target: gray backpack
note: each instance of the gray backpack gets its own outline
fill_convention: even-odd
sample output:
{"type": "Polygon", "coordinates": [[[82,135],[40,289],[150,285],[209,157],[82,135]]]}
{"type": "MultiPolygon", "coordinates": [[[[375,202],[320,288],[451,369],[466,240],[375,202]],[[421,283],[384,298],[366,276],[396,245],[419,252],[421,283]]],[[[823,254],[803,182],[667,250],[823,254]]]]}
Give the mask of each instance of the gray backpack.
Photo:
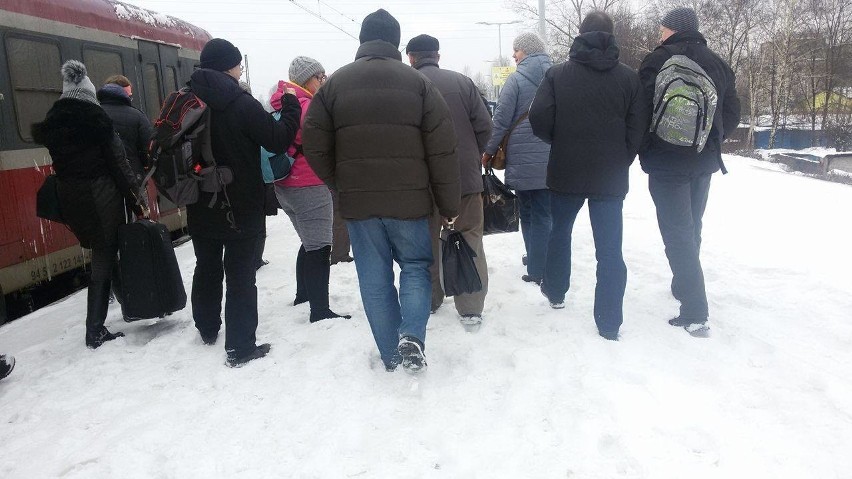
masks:
{"type": "Polygon", "coordinates": [[[664,63],[657,76],[655,84],[654,108],[650,131],[666,143],[689,148],[701,153],[708,139],[717,105],[718,96],[715,84],[702,67],[683,54],[674,54],[664,63]]]}

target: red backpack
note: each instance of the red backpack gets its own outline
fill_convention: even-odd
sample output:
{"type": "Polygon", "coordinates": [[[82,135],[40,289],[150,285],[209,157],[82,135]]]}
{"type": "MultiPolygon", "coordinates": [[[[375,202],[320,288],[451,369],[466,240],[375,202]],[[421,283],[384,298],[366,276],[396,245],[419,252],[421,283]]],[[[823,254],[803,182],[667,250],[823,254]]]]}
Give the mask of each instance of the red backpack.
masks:
{"type": "MultiPolygon", "coordinates": [[[[152,164],[148,176],[153,178],[159,192],[180,207],[198,202],[200,191],[214,193],[207,207],[213,208],[219,199],[217,193],[222,192],[224,196],[224,206],[229,209],[230,205],[225,186],[233,181],[233,172],[229,167],[217,165],[212,152],[210,133],[210,111],[206,103],[196,96],[190,88],[186,87],[170,94],[164,103],[161,111],[154,125],[155,132],[148,149],[152,164]]],[[[227,215],[232,227],[236,229],[231,215],[227,215]]]]}

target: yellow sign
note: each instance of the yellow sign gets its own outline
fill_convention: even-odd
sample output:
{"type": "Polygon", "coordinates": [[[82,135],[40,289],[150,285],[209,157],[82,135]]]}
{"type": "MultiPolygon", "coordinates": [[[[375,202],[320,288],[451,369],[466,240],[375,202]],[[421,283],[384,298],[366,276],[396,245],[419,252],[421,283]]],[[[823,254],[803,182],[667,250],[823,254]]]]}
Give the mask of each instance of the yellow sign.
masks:
{"type": "Polygon", "coordinates": [[[503,86],[505,83],[508,76],[512,73],[516,71],[516,67],[512,66],[507,66],[505,67],[492,67],[491,71],[492,77],[492,84],[495,86],[503,86]]]}

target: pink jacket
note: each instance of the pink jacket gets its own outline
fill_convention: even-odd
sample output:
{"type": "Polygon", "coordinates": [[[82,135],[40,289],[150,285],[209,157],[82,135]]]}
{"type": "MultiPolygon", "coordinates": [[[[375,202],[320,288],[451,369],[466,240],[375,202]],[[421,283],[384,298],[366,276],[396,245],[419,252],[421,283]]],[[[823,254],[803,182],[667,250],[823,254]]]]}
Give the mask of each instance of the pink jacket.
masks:
{"type": "MultiPolygon", "coordinates": [[[[310,166],[302,153],[297,153],[297,145],[301,147],[302,141],[302,132],[301,127],[297,133],[294,142],[289,148],[287,153],[295,159],[288,177],[277,181],[274,184],[284,187],[304,187],[324,185],[323,181],[319,179],[310,166]]],[[[278,84],[277,90],[273,94],[270,100],[271,105],[277,112],[281,107],[281,100],[287,87],[292,88],[296,91],[296,96],[300,103],[302,112],[300,124],[303,122],[312,99],[312,94],[303,88],[293,83],[288,82],[281,80],[278,84]]]]}

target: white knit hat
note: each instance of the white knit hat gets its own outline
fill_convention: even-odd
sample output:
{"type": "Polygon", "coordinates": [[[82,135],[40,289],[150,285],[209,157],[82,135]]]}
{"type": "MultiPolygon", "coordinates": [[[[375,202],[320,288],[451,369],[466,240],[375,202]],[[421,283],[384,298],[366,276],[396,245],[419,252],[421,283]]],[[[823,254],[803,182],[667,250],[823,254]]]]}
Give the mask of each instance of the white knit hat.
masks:
{"type": "Polygon", "coordinates": [[[297,56],[291,63],[288,73],[289,73],[289,79],[299,85],[304,87],[308,80],[312,77],[319,74],[325,73],[324,67],[316,60],[306,56],[297,56]]]}
{"type": "Polygon", "coordinates": [[[518,35],[513,42],[513,49],[522,51],[527,55],[531,55],[537,53],[541,53],[545,52],[545,45],[543,41],[536,33],[530,32],[525,32],[518,35]]]}
{"type": "Polygon", "coordinates": [[[68,60],[61,68],[63,83],[61,98],[72,98],[98,104],[95,87],[87,75],[87,70],[84,64],[77,60],[68,60]]]}

